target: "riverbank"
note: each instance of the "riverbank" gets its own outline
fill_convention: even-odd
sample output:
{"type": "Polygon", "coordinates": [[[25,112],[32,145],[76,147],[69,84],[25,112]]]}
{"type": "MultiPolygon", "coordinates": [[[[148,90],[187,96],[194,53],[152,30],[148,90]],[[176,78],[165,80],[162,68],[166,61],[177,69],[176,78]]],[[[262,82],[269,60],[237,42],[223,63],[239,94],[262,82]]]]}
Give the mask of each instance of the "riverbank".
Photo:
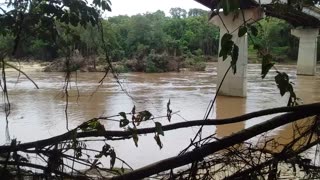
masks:
{"type": "MultiPolygon", "coordinates": [[[[40,62],[34,61],[32,62],[7,62],[12,65],[13,65],[17,68],[24,72],[43,72],[45,67],[50,63],[48,62],[40,62]]],[[[10,67],[9,67],[5,70],[10,71],[16,71],[16,70],[10,67]]]]}
{"type": "MultiPolygon", "coordinates": [[[[46,67],[52,62],[40,62],[35,61],[31,62],[8,62],[23,71],[26,72],[41,72],[45,71],[46,67]]],[[[296,62],[289,62],[284,63],[278,63],[275,65],[280,66],[296,66],[296,62]]],[[[209,64],[211,66],[216,66],[217,64],[217,62],[206,62],[207,69],[209,64]]],[[[93,71],[94,72],[99,72],[104,70],[103,66],[99,66],[98,65],[97,70],[93,71]]],[[[11,71],[16,71],[15,69],[8,67],[6,70],[10,72],[11,71]]],[[[187,68],[181,68],[180,71],[189,71],[189,69],[187,68]]],[[[258,63],[248,63],[251,64],[260,64],[258,63]]],[[[317,67],[320,68],[319,66],[320,66],[318,62],[318,64],[317,67]]],[[[51,72],[55,72],[57,71],[53,71],[51,72]]],[[[114,65],[117,66],[117,64],[114,65]]]]}

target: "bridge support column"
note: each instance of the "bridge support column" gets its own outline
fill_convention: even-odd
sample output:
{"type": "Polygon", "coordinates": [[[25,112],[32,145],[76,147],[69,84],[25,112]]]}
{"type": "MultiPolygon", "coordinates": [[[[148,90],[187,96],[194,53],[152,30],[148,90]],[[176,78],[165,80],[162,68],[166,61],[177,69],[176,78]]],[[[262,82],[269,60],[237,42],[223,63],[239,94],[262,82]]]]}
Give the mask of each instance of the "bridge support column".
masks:
{"type": "MultiPolygon", "coordinates": [[[[220,17],[215,15],[210,21],[212,23],[219,26],[220,30],[219,53],[220,51],[221,39],[224,34],[229,32],[230,33],[232,32],[234,42],[239,48],[239,54],[237,64],[236,63],[237,71],[234,75],[231,69],[226,76],[225,80],[224,80],[219,93],[221,95],[242,97],[246,97],[247,93],[247,72],[248,52],[248,48],[247,35],[241,36],[243,37],[238,37],[238,30],[239,26],[243,25],[244,21],[243,17],[241,13],[237,14],[230,13],[227,17],[222,13],[220,13],[220,17]]],[[[220,84],[225,74],[230,65],[231,59],[229,56],[224,62],[219,56],[218,60],[217,75],[218,76],[217,89],[220,84]]],[[[248,9],[244,11],[244,17],[246,22],[249,23],[258,19],[262,18],[262,12],[258,7],[253,9],[248,9]]]]}
{"type": "Polygon", "coordinates": [[[316,29],[293,29],[291,30],[291,34],[299,38],[299,48],[298,55],[297,70],[297,74],[300,75],[311,75],[311,76],[315,75],[316,71],[317,55],[317,38],[319,33],[319,29],[315,28],[316,29]]]}

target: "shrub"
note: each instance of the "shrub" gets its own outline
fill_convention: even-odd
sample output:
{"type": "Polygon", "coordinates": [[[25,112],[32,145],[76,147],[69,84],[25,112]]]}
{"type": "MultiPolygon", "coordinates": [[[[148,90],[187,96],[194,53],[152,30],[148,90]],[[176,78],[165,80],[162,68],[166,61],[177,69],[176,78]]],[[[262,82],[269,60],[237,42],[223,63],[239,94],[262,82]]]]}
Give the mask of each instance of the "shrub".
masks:
{"type": "Polygon", "coordinates": [[[126,73],[130,71],[128,67],[126,65],[120,64],[116,64],[118,65],[114,66],[115,71],[119,73],[126,73]]]}
{"type": "Polygon", "coordinates": [[[146,70],[145,71],[149,73],[154,73],[162,71],[160,69],[156,67],[155,63],[153,61],[147,60],[146,63],[146,70]]]}
{"type": "Polygon", "coordinates": [[[152,73],[159,72],[167,72],[168,70],[168,65],[169,61],[168,60],[168,56],[164,54],[156,54],[152,53],[147,56],[145,66],[145,72],[154,72],[152,73]]]}
{"type": "Polygon", "coordinates": [[[203,56],[192,56],[191,58],[187,58],[185,62],[185,67],[190,69],[192,71],[204,71],[206,67],[206,64],[203,56]]]}

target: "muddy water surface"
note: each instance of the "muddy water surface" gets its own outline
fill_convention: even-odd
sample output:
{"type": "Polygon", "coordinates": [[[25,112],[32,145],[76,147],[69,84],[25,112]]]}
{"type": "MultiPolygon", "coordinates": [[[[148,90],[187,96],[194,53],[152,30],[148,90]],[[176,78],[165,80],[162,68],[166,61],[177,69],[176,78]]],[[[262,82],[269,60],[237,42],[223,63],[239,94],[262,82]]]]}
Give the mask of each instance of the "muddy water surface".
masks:
{"type": "MultiPolygon", "coordinates": [[[[173,116],[172,122],[178,122],[190,120],[202,119],[210,102],[215,94],[217,77],[215,64],[210,64],[205,72],[188,72],[155,74],[131,73],[121,75],[121,88],[113,79],[108,77],[100,87],[98,81],[103,77],[103,73],[79,73],[73,80],[70,87],[70,94],[68,110],[69,128],[75,127],[85,121],[95,117],[116,115],[120,112],[130,112],[134,104],[140,110],[148,110],[155,116],[161,116],[166,114],[166,105],[169,99],[171,100],[171,108],[179,114],[173,116]],[[77,83],[74,82],[77,77],[77,83]]],[[[39,85],[40,89],[36,89],[26,78],[22,77],[17,81],[17,74],[11,71],[8,75],[8,83],[12,108],[9,120],[9,131],[10,137],[25,142],[46,138],[66,132],[65,99],[63,91],[64,81],[64,73],[29,72],[29,76],[39,85]]],[[[287,97],[281,97],[274,82],[274,70],[263,81],[259,75],[261,69],[259,65],[249,65],[248,74],[248,98],[218,97],[213,111],[209,118],[224,118],[273,107],[286,106],[287,97]]],[[[190,128],[167,132],[162,139],[164,146],[161,151],[153,139],[153,135],[139,137],[139,148],[136,148],[131,140],[115,142],[110,142],[114,147],[118,156],[124,159],[134,167],[140,167],[160,159],[177,155],[182,148],[186,146],[199,128],[190,128]]],[[[320,76],[297,76],[295,66],[289,66],[280,65],[277,69],[287,72],[294,83],[297,94],[305,103],[320,102],[320,76]]],[[[265,120],[271,117],[264,117],[243,123],[214,127],[205,127],[205,134],[214,133],[222,137],[265,120]]],[[[1,144],[5,143],[5,117],[2,111],[0,117],[0,140],[1,144]]],[[[274,131],[274,136],[279,137],[292,133],[289,125],[274,131]]],[[[119,124],[115,122],[103,122],[106,128],[114,130],[119,129],[119,124]]],[[[168,124],[168,120],[165,118],[157,120],[164,124],[168,124]]],[[[154,126],[154,122],[148,122],[142,126],[154,126]]]]}

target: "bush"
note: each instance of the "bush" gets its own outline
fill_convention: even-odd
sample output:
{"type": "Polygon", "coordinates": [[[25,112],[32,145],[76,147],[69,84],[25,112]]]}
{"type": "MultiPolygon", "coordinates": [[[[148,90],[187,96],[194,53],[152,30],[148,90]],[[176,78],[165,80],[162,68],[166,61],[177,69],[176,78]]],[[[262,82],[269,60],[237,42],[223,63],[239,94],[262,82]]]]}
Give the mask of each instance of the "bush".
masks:
{"type": "Polygon", "coordinates": [[[168,65],[169,61],[168,60],[168,56],[163,54],[156,54],[152,53],[147,56],[145,66],[145,72],[149,72],[153,73],[158,72],[167,72],[168,70],[168,65]]]}
{"type": "Polygon", "coordinates": [[[195,64],[189,69],[192,71],[205,71],[206,66],[205,62],[199,62],[195,64]]]}
{"type": "Polygon", "coordinates": [[[163,71],[161,70],[160,69],[156,67],[155,63],[153,61],[147,60],[146,63],[146,68],[145,72],[151,73],[155,73],[163,71]]]}
{"type": "Polygon", "coordinates": [[[206,64],[203,56],[192,56],[191,58],[187,58],[184,64],[186,68],[188,68],[192,71],[204,71],[206,67],[206,64]]]}
{"type": "Polygon", "coordinates": [[[120,64],[116,64],[118,65],[114,66],[115,71],[119,73],[126,73],[130,71],[128,67],[126,65],[120,64]]]}

